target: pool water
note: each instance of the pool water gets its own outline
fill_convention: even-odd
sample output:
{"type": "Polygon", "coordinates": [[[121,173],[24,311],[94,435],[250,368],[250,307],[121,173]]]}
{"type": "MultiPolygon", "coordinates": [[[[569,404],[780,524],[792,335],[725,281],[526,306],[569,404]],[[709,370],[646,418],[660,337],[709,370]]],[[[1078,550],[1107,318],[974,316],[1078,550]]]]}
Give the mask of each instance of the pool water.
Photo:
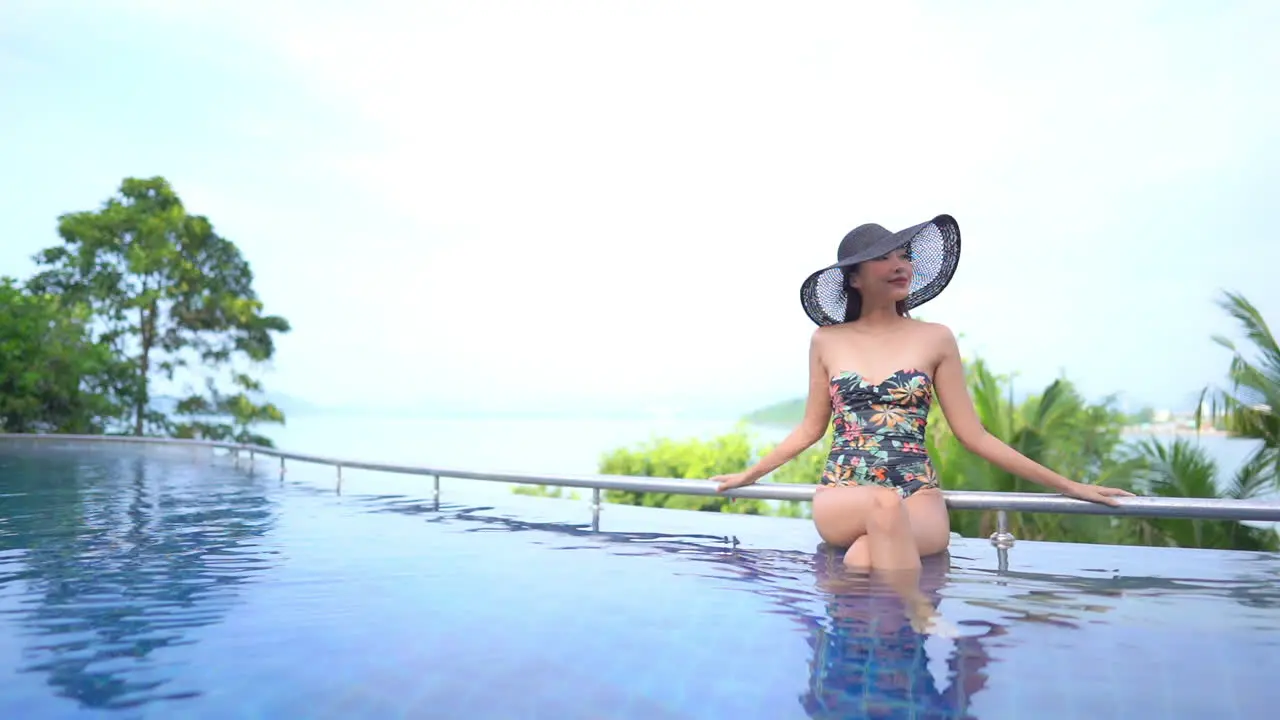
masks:
{"type": "Polygon", "coordinates": [[[1280,700],[1275,674],[1280,650],[1280,557],[1260,554],[1019,542],[1008,554],[1006,570],[985,540],[956,540],[949,555],[928,563],[921,584],[958,637],[921,636],[911,629],[899,597],[882,584],[846,573],[805,521],[606,506],[598,533],[590,531],[582,504],[496,493],[467,481],[445,481],[442,505],[433,504],[424,478],[348,473],[338,494],[331,468],[294,464],[282,481],[272,463],[260,462],[253,475],[206,451],[0,441],[0,718],[770,718],[1269,718],[1280,700]]]}

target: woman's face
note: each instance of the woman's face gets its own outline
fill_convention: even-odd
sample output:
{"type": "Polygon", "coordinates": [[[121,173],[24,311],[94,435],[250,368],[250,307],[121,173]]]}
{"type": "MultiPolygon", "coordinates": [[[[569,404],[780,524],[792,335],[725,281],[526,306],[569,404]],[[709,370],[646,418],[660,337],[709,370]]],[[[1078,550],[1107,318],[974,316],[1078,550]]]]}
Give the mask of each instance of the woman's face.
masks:
{"type": "Polygon", "coordinates": [[[860,263],[850,280],[851,285],[862,294],[864,301],[871,299],[882,299],[896,301],[905,300],[910,293],[913,271],[909,248],[905,247],[894,250],[883,256],[860,263]]]}

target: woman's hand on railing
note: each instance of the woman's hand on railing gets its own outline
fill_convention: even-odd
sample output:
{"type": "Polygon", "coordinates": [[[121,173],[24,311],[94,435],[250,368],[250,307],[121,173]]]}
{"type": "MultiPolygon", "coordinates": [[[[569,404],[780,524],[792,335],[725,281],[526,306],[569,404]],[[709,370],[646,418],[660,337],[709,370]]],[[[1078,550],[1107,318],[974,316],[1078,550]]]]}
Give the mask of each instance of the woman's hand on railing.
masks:
{"type": "Polygon", "coordinates": [[[717,483],[717,491],[722,492],[752,484],[757,481],[745,471],[731,474],[713,476],[710,480],[717,483]]]}
{"type": "Polygon", "coordinates": [[[1119,506],[1114,497],[1133,497],[1134,493],[1118,488],[1075,482],[1059,491],[1063,495],[1087,501],[1113,506],[1119,506]]]}

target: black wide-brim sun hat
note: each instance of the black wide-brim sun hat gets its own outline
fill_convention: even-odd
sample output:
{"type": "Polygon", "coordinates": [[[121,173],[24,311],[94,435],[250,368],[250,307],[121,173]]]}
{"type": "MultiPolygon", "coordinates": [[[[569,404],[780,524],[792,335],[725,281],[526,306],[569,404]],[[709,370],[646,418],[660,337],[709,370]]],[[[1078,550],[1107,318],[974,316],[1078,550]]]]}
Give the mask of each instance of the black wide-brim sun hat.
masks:
{"type": "Polygon", "coordinates": [[[836,263],[812,273],[801,285],[801,301],[806,313],[817,325],[831,325],[845,322],[848,295],[845,280],[846,269],[859,263],[881,257],[902,247],[909,246],[913,269],[913,278],[909,294],[905,301],[906,309],[910,310],[938,296],[954,276],[960,256],[961,240],[958,224],[952,216],[945,214],[897,232],[891,232],[878,224],[870,223],[859,226],[846,235],[839,246],[836,263]]]}

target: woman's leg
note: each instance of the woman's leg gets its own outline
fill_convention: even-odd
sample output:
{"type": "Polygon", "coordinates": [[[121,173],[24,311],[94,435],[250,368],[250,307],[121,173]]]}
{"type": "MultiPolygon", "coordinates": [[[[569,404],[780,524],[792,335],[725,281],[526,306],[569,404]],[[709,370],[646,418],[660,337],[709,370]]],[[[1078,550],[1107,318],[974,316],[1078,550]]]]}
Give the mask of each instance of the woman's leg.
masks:
{"type": "Polygon", "coordinates": [[[814,498],[814,520],[823,539],[833,545],[847,547],[843,563],[848,568],[875,571],[894,592],[901,597],[912,626],[920,633],[952,635],[956,631],[944,622],[920,587],[921,558],[945,551],[950,541],[949,517],[941,491],[932,488],[916,492],[904,501],[895,492],[879,487],[842,487],[825,489],[814,498]]]}
{"type": "Polygon", "coordinates": [[[831,545],[846,547],[845,564],[851,567],[885,570],[909,570],[920,568],[920,557],[936,554],[946,549],[950,538],[949,517],[940,491],[932,488],[918,491],[904,501],[893,490],[874,486],[820,487],[813,501],[813,518],[820,536],[831,545]]]}

